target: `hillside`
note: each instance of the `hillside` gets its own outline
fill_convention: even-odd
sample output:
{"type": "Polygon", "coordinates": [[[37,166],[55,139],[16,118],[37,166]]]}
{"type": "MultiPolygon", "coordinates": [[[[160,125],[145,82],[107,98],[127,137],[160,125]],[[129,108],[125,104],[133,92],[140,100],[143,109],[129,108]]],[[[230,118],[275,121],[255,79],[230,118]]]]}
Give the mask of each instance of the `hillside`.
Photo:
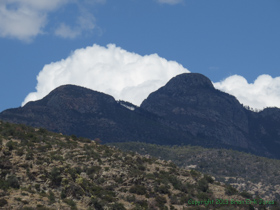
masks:
{"type": "Polygon", "coordinates": [[[246,191],[253,195],[259,195],[268,200],[280,200],[280,160],[274,159],[270,159],[232,150],[220,149],[209,149],[197,146],[162,146],[137,142],[129,142],[125,143],[121,143],[109,144],[115,146],[124,151],[133,151],[143,155],[150,155],[165,160],[170,160],[182,168],[195,169],[201,172],[209,174],[215,177],[219,181],[236,187],[241,192],[246,191]]]}
{"type": "MultiPolygon", "coordinates": [[[[193,170],[179,168],[174,163],[132,153],[125,153],[113,148],[88,139],[48,132],[44,129],[37,129],[23,125],[12,124],[0,121],[0,139],[1,143],[0,160],[0,167],[1,171],[0,178],[0,206],[4,209],[120,209],[198,209],[203,208],[206,204],[202,204],[198,207],[187,203],[193,201],[204,201],[208,199],[214,203],[207,204],[207,209],[253,209],[253,205],[258,209],[264,209],[263,205],[253,204],[240,204],[236,201],[244,201],[249,198],[247,194],[240,195],[233,187],[216,182],[212,177],[193,170]],[[224,198],[224,203],[234,201],[234,204],[217,205],[217,202],[224,198]]],[[[258,203],[259,198],[255,198],[258,203]]]]}

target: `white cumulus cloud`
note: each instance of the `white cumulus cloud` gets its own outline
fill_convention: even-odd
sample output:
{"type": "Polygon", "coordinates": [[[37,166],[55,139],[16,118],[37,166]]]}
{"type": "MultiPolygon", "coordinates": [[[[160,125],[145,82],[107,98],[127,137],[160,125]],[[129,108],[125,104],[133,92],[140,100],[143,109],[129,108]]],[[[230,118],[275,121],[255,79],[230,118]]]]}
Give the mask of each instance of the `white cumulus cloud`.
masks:
{"type": "Polygon", "coordinates": [[[0,3],[0,37],[9,37],[14,38],[25,41],[30,41],[31,39],[39,34],[43,33],[43,29],[47,22],[47,13],[56,9],[67,2],[67,0],[39,0],[41,1],[35,0],[2,0],[0,3]]]}
{"type": "Polygon", "coordinates": [[[85,87],[112,95],[117,100],[121,99],[139,105],[152,92],[164,85],[173,77],[179,74],[189,72],[186,68],[174,61],[169,61],[154,54],[142,56],[138,54],[127,51],[110,43],[105,47],[95,45],[85,48],[75,50],[69,57],[60,61],[45,65],[37,77],[37,81],[36,92],[29,93],[22,104],[23,105],[30,101],[38,100],[44,97],[51,91],[57,87],[66,84],[73,84],[85,87]]]}
{"type": "Polygon", "coordinates": [[[54,24],[50,23],[48,17],[51,13],[68,4],[74,4],[77,6],[78,10],[77,14],[75,14],[76,21],[72,23],[65,24],[62,14],[61,19],[56,20],[56,25],[58,22],[58,27],[54,30],[55,35],[65,38],[74,38],[79,35],[83,32],[92,30],[95,26],[95,17],[91,13],[91,8],[96,4],[105,3],[105,0],[80,0],[82,1],[74,0],[0,0],[0,37],[4,37],[13,38],[28,42],[38,35],[46,33],[45,30],[47,24],[54,24]]]}
{"type": "Polygon", "coordinates": [[[249,106],[256,109],[262,109],[266,107],[280,107],[280,77],[273,78],[269,75],[263,74],[258,77],[253,83],[248,83],[246,79],[242,76],[236,75],[231,76],[220,82],[214,83],[215,88],[219,89],[230,94],[235,96],[242,104],[249,106]]]}

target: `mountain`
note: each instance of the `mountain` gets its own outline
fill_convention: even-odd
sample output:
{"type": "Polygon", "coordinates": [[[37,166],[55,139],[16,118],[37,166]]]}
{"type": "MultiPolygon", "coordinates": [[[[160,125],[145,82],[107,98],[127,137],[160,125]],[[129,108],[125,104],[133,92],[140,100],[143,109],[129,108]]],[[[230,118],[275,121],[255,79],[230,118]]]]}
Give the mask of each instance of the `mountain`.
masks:
{"type": "Polygon", "coordinates": [[[208,78],[200,74],[193,73],[191,74],[184,74],[177,76],[169,81],[165,86],[150,94],[148,98],[141,103],[141,108],[165,118],[171,122],[173,122],[183,130],[190,131],[194,136],[205,137],[210,141],[218,141],[221,143],[231,145],[231,146],[238,145],[243,148],[247,148],[253,144],[247,140],[247,135],[249,131],[248,124],[248,119],[246,115],[245,110],[241,104],[232,96],[215,89],[208,78]]]}
{"type": "Polygon", "coordinates": [[[220,91],[214,88],[210,80],[206,77],[197,73],[192,73],[188,74],[182,74],[173,78],[164,86],[149,95],[147,99],[143,101],[140,107],[147,111],[155,114],[169,121],[169,127],[178,127],[183,131],[191,132],[194,137],[198,139],[207,140],[204,146],[227,148],[237,148],[238,150],[249,151],[256,154],[269,157],[280,158],[280,153],[278,152],[280,148],[280,109],[276,108],[268,108],[258,113],[253,112],[243,107],[235,97],[226,93],[220,91]]]}
{"type": "Polygon", "coordinates": [[[171,144],[170,139],[174,137],[174,143],[178,144],[182,142],[186,139],[190,139],[191,134],[185,133],[178,133],[176,129],[164,125],[158,121],[159,117],[140,108],[139,108],[128,102],[121,101],[117,102],[112,96],[85,88],[73,85],[63,85],[50,92],[47,96],[40,100],[28,103],[23,107],[3,111],[0,115],[0,119],[10,122],[26,124],[35,127],[41,127],[56,132],[64,133],[63,134],[80,136],[93,139],[97,138],[101,139],[103,143],[110,142],[137,141],[150,142],[160,144],[171,144]]]}
{"type": "Polygon", "coordinates": [[[244,108],[235,97],[215,89],[208,78],[198,73],[189,73],[179,75],[173,78],[164,86],[149,95],[147,99],[138,107],[128,102],[116,101],[113,97],[103,93],[72,85],[66,85],[58,87],[41,100],[27,103],[24,107],[6,110],[0,113],[0,119],[11,122],[27,124],[36,127],[42,127],[52,131],[94,139],[99,137],[104,143],[111,142],[119,142],[136,141],[166,145],[197,145],[208,147],[233,149],[248,152],[267,157],[280,159],[280,112],[278,108],[269,108],[257,113],[244,108]]]}
{"type": "Polygon", "coordinates": [[[156,210],[169,209],[232,209],[263,209],[267,206],[277,209],[275,201],[269,201],[269,205],[258,205],[264,202],[257,196],[253,197],[246,192],[240,193],[230,185],[225,185],[215,181],[213,177],[201,173],[195,170],[189,170],[180,168],[170,161],[165,161],[133,153],[125,153],[111,147],[99,144],[89,139],[72,137],[50,132],[44,129],[36,129],[23,125],[0,122],[0,209],[13,209],[44,210],[61,209],[70,210],[77,209],[82,210],[96,209],[100,210],[107,209],[117,210],[134,209],[152,209],[156,210]],[[202,203],[197,201],[208,201],[202,203]]]}

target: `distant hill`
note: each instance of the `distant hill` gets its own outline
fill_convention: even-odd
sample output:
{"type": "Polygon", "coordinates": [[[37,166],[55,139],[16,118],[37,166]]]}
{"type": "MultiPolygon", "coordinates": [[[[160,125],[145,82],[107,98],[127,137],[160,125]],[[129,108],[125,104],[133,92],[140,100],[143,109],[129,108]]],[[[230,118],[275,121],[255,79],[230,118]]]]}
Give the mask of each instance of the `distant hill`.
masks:
{"type": "Polygon", "coordinates": [[[195,169],[201,172],[209,174],[215,177],[218,181],[229,184],[236,187],[241,192],[246,191],[254,195],[259,195],[267,200],[275,200],[280,201],[280,160],[274,159],[270,159],[232,150],[220,149],[209,149],[197,146],[161,146],[153,144],[149,144],[138,142],[126,142],[124,143],[111,143],[110,146],[115,146],[124,151],[131,151],[136,152],[142,155],[149,155],[166,161],[170,160],[182,168],[195,169]]]}
{"type": "Polygon", "coordinates": [[[212,148],[222,148],[238,150],[272,158],[280,158],[280,110],[276,108],[268,108],[258,113],[246,109],[239,103],[235,97],[215,89],[209,79],[201,74],[193,73],[179,75],[171,79],[165,86],[154,92],[138,107],[128,102],[115,101],[113,97],[103,93],[72,85],[65,85],[57,88],[41,100],[27,103],[24,107],[6,110],[0,113],[0,119],[11,122],[27,124],[36,127],[41,127],[68,135],[74,134],[78,136],[92,139],[99,138],[103,143],[112,142],[119,142],[138,141],[163,145],[197,145],[212,148]]]}
{"type": "Polygon", "coordinates": [[[125,153],[111,147],[99,144],[89,139],[52,133],[42,128],[38,129],[21,125],[0,122],[0,209],[26,209],[30,210],[71,209],[100,209],[122,210],[129,209],[153,209],[157,210],[170,209],[202,209],[206,207],[212,209],[265,209],[265,206],[270,206],[272,210],[277,208],[274,201],[270,201],[271,205],[259,205],[260,197],[252,197],[247,193],[238,193],[236,189],[228,185],[224,185],[217,182],[211,176],[202,174],[194,170],[188,170],[177,167],[174,163],[132,153],[125,153]],[[202,202],[198,205],[197,201],[202,202]]]}

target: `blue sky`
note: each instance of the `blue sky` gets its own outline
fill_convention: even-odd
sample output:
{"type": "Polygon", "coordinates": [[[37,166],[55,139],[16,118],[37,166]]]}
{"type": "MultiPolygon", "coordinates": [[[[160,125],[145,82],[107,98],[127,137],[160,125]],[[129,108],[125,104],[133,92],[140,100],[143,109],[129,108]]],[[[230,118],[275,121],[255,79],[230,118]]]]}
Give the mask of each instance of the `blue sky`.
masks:
{"type": "Polygon", "coordinates": [[[38,92],[32,96],[34,100],[40,98],[56,86],[64,82],[74,83],[114,95],[118,99],[129,100],[136,103],[132,98],[132,91],[144,97],[150,92],[162,85],[172,77],[185,71],[202,73],[211,79],[217,88],[235,95],[242,103],[257,108],[269,106],[280,106],[280,1],[276,0],[265,1],[261,0],[123,0],[40,0],[3,0],[0,4],[0,96],[1,100],[0,111],[9,108],[20,106],[30,92],[38,92]],[[96,58],[102,50],[106,59],[96,58]],[[124,60],[134,61],[134,65],[125,65],[124,60]],[[89,59],[75,59],[80,56],[85,56],[89,59]],[[36,78],[41,71],[41,78],[39,82],[36,78]],[[99,87],[91,84],[96,84],[100,81],[99,87]],[[115,90],[108,84],[114,84],[115,90]],[[79,69],[79,62],[83,63],[79,69]],[[120,78],[116,82],[113,78],[120,78]],[[58,65],[60,70],[57,74],[58,65]]]}

